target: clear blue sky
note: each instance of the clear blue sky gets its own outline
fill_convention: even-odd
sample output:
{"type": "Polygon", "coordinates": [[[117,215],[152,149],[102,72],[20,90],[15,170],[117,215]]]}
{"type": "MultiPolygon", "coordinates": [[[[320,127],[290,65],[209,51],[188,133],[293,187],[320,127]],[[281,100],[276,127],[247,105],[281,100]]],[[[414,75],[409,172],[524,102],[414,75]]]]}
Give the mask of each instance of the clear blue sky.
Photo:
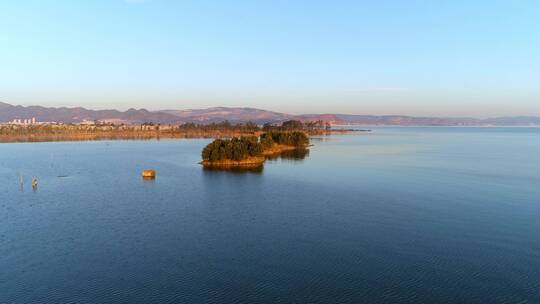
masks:
{"type": "Polygon", "coordinates": [[[335,112],[366,114],[403,114],[449,116],[540,115],[540,1],[430,1],[289,1],[248,1],[82,0],[46,1],[0,0],[0,101],[24,105],[39,104],[49,106],[83,106],[91,108],[115,108],[144,107],[149,109],[194,108],[213,106],[249,106],[294,113],[335,112]]]}

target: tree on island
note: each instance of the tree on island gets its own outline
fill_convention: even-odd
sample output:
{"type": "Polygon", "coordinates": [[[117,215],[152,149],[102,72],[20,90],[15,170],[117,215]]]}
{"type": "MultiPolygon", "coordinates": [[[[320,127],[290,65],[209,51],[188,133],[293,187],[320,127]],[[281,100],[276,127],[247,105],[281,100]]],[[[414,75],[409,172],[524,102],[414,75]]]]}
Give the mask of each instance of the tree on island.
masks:
{"type": "Polygon", "coordinates": [[[282,123],[282,129],[287,130],[300,130],[304,129],[304,125],[301,121],[295,120],[290,120],[282,123]]]}
{"type": "Polygon", "coordinates": [[[270,149],[275,143],[272,136],[271,137],[271,133],[265,133],[260,136],[260,141],[261,145],[264,150],[270,149]]]}
{"type": "Polygon", "coordinates": [[[268,132],[261,135],[261,143],[264,142],[263,146],[269,147],[273,146],[269,142],[280,144],[278,145],[283,145],[300,147],[304,147],[309,145],[309,137],[303,132],[295,131],[293,132],[268,132]]]}

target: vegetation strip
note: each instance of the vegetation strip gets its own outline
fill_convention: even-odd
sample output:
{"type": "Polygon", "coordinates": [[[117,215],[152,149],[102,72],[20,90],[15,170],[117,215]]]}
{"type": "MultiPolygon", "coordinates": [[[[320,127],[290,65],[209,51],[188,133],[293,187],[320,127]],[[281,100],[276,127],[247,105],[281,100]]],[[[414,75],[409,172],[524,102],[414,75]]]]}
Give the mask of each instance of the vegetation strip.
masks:
{"type": "Polygon", "coordinates": [[[354,130],[348,129],[332,129],[322,121],[310,122],[291,121],[286,121],[279,125],[267,124],[260,126],[252,122],[234,124],[226,121],[221,123],[201,124],[188,123],[177,125],[163,125],[151,123],[146,123],[139,125],[109,124],[98,123],[90,125],[74,124],[11,125],[0,125],[0,142],[32,142],[65,141],[112,140],[175,138],[226,138],[246,136],[259,136],[265,132],[282,132],[301,131],[311,135],[324,135],[332,133],[346,133],[354,130]]]}

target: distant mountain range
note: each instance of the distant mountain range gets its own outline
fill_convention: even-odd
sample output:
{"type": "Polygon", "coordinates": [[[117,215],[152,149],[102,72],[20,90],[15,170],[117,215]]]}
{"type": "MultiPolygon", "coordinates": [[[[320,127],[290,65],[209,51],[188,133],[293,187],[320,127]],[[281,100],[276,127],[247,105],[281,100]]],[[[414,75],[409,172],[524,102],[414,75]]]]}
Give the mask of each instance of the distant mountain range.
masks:
{"type": "Polygon", "coordinates": [[[484,119],[468,118],[416,117],[411,116],[391,115],[378,116],[372,115],[326,114],[315,114],[293,115],[252,108],[224,107],[217,107],[205,109],[149,111],[144,109],[130,109],[126,111],[110,110],[91,110],[80,107],[72,108],[63,107],[59,108],[36,106],[16,106],[0,102],[0,122],[8,122],[17,119],[29,119],[35,117],[38,121],[45,122],[77,123],[96,120],[119,123],[136,124],[147,122],[167,124],[187,123],[191,122],[204,124],[223,121],[227,120],[234,123],[251,121],[259,124],[268,123],[277,123],[287,120],[294,119],[304,121],[311,121],[322,120],[331,124],[391,125],[400,126],[484,126],[488,125],[505,126],[523,126],[540,125],[540,117],[533,116],[501,117],[484,119]]]}
{"type": "Polygon", "coordinates": [[[227,120],[231,122],[245,122],[250,121],[261,124],[269,122],[277,122],[295,118],[291,115],[253,108],[239,108],[217,107],[212,107],[214,108],[187,110],[170,110],[160,111],[160,112],[174,115],[182,121],[187,122],[205,123],[220,122],[227,120]]]}
{"type": "Polygon", "coordinates": [[[17,119],[28,119],[35,117],[38,121],[45,122],[78,123],[87,120],[93,121],[95,120],[124,122],[129,123],[151,122],[170,123],[174,123],[180,121],[178,117],[171,114],[160,112],[153,112],[143,109],[138,110],[132,109],[123,112],[116,110],[91,110],[80,107],[72,108],[63,107],[59,108],[36,106],[15,106],[0,102],[0,122],[8,122],[17,119]]]}

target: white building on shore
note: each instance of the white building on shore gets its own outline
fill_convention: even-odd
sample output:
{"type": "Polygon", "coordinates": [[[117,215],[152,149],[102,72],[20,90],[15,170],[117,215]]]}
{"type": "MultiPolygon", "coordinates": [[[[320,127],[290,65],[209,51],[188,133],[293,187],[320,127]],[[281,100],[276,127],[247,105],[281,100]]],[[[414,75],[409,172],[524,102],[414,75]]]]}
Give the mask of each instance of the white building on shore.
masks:
{"type": "Polygon", "coordinates": [[[14,119],[14,120],[10,122],[10,124],[21,125],[33,125],[38,124],[38,123],[35,117],[34,117],[30,119],[14,119]]]}

